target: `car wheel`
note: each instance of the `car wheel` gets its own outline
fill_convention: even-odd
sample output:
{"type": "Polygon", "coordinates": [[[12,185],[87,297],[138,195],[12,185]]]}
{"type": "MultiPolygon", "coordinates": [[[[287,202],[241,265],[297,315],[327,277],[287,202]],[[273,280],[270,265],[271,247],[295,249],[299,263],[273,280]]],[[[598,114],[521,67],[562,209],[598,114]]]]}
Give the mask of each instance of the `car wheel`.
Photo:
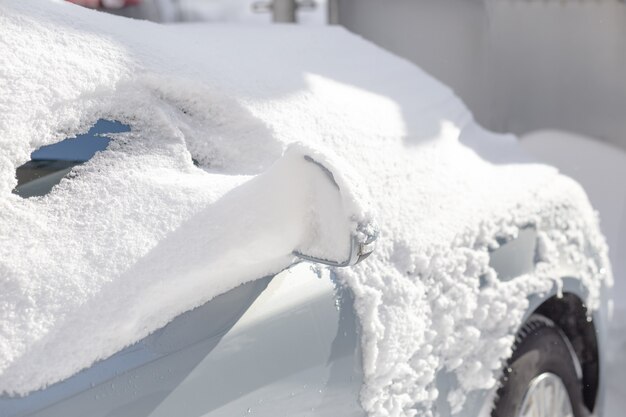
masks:
{"type": "Polygon", "coordinates": [[[587,417],[589,413],[583,403],[580,364],[568,340],[562,332],[551,320],[539,315],[533,315],[518,333],[513,353],[501,379],[491,417],[587,417]]]}

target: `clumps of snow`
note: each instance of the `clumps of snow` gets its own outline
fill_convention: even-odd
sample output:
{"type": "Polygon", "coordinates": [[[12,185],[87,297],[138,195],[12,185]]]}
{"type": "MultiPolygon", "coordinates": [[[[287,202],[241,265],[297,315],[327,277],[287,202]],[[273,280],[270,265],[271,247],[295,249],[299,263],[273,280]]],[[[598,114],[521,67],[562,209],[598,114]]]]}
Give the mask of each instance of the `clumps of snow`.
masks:
{"type": "Polygon", "coordinates": [[[597,219],[580,187],[547,166],[535,164],[522,154],[514,138],[484,132],[450,90],[413,66],[338,28],[191,26],[166,27],[122,19],[62,3],[8,1],[0,5],[0,145],[0,278],[0,391],[22,394],[60,380],[152,332],[176,316],[244,282],[278,272],[295,261],[294,251],[338,261],[348,253],[350,233],[359,236],[359,225],[376,223],[380,231],[377,251],[362,264],[337,271],[342,281],[352,289],[361,325],[365,382],[360,401],[371,416],[431,416],[438,397],[445,397],[453,412],[460,410],[469,392],[494,387],[527,305],[527,296],[559,286],[559,266],[571,264],[588,292],[587,307],[598,308],[600,287],[611,280],[604,241],[597,229],[597,219]],[[12,194],[15,169],[38,147],[84,131],[99,118],[117,119],[133,127],[43,197],[24,200],[12,194]],[[489,266],[489,250],[524,227],[534,227],[540,235],[539,261],[535,273],[502,283],[489,266]],[[435,379],[444,372],[455,377],[458,387],[439,393],[435,379]]]}
{"type": "Polygon", "coordinates": [[[603,279],[609,285],[611,280],[603,241],[597,232],[595,216],[586,203],[584,194],[576,184],[563,178],[521,196],[526,204],[511,208],[508,219],[484,220],[479,229],[471,228],[451,245],[442,245],[427,256],[421,256],[392,240],[381,238],[379,247],[389,241],[390,247],[381,247],[380,251],[394,257],[395,268],[389,268],[388,261],[375,256],[367,265],[357,266],[356,270],[340,272],[348,284],[356,292],[357,308],[363,328],[365,385],[362,395],[363,404],[372,416],[436,415],[432,408],[439,394],[435,379],[438,372],[454,373],[459,386],[445,394],[453,414],[461,411],[466,394],[474,390],[493,388],[497,382],[503,363],[510,355],[514,335],[526,312],[528,294],[549,292],[555,286],[561,286],[560,278],[563,265],[571,266],[590,293],[587,302],[590,311],[598,307],[600,283],[603,279]],[[498,245],[492,238],[508,233],[515,237],[521,228],[531,226],[540,231],[539,262],[534,273],[507,282],[499,281],[490,266],[487,249],[498,245]],[[591,246],[598,258],[587,256],[591,246]],[[483,288],[478,277],[483,277],[487,283],[483,288]]]}

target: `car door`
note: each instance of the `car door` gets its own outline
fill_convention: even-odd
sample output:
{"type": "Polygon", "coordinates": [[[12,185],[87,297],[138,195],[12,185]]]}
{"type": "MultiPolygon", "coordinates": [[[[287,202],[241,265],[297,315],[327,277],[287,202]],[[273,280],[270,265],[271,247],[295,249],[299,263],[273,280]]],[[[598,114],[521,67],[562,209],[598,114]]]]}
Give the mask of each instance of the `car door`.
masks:
{"type": "Polygon", "coordinates": [[[193,370],[152,413],[153,417],[177,415],[204,416],[231,416],[251,414],[266,416],[286,415],[293,416],[364,416],[358,402],[358,395],[362,379],[357,324],[352,305],[352,298],[347,290],[336,288],[332,275],[328,273],[317,276],[306,263],[283,272],[273,278],[264,291],[210,354],[206,355],[193,370]]]}

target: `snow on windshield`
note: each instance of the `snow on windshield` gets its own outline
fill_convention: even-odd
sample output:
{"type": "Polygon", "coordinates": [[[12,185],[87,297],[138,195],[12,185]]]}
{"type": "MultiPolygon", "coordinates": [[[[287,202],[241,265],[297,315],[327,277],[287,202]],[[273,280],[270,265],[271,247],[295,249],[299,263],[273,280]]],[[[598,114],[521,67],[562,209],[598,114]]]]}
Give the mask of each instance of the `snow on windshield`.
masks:
{"type": "MultiPolygon", "coordinates": [[[[572,264],[588,291],[587,306],[597,309],[602,282],[611,280],[604,242],[597,230],[597,219],[580,187],[551,168],[533,163],[521,154],[514,137],[490,134],[475,124],[469,112],[450,90],[416,67],[339,28],[180,25],[167,27],[119,18],[57,2],[25,2],[10,0],[0,6],[0,206],[0,391],[19,395],[52,384],[144,337],[176,316],[242,283],[282,270],[294,262],[292,251],[309,244],[310,237],[325,233],[321,208],[329,201],[344,211],[342,231],[359,223],[377,223],[380,233],[376,253],[358,266],[336,271],[352,290],[361,324],[365,383],[360,401],[371,416],[428,416],[439,394],[434,386],[437,372],[446,372],[456,377],[459,388],[445,395],[453,411],[460,409],[468,392],[493,387],[525,310],[528,294],[548,291],[559,283],[557,271],[562,262],[572,264]],[[32,150],[87,131],[98,119],[118,120],[132,127],[44,196],[24,200],[11,193],[15,185],[15,168],[27,161],[32,150]],[[489,265],[488,251],[526,226],[537,228],[541,242],[536,273],[501,283],[489,265]],[[343,191],[338,197],[303,157],[312,153],[337,177],[343,191]]],[[[339,235],[317,251],[325,257],[345,250],[339,235]]]]}

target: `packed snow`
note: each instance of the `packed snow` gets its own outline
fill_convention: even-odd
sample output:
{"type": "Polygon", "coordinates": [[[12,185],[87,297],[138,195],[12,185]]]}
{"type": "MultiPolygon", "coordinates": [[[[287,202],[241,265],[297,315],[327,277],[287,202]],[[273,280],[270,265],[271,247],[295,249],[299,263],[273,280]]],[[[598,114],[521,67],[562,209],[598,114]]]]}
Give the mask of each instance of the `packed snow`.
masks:
{"type": "Polygon", "coordinates": [[[606,246],[598,230],[596,216],[579,184],[523,156],[515,138],[483,131],[454,93],[418,68],[339,28],[194,25],[164,26],[118,18],[61,2],[4,0],[0,8],[0,214],[0,392],[21,395],[63,379],[151,333],[176,316],[240,284],[287,268],[296,260],[293,251],[340,259],[347,252],[347,236],[363,224],[380,230],[376,252],[358,266],[337,270],[342,281],[352,289],[361,325],[365,382],[360,401],[370,416],[430,416],[438,393],[434,385],[437,372],[455,374],[459,387],[446,396],[454,412],[461,408],[469,391],[494,387],[531,293],[546,292],[561,284],[556,271],[564,261],[576,269],[589,294],[586,304],[591,309],[599,308],[601,286],[612,282],[606,246]],[[46,196],[23,199],[14,194],[15,170],[39,147],[85,131],[100,118],[122,121],[133,130],[116,136],[108,148],[77,169],[46,196]],[[501,283],[489,265],[489,251],[527,226],[536,228],[540,237],[539,263],[534,274],[501,283]]]}

